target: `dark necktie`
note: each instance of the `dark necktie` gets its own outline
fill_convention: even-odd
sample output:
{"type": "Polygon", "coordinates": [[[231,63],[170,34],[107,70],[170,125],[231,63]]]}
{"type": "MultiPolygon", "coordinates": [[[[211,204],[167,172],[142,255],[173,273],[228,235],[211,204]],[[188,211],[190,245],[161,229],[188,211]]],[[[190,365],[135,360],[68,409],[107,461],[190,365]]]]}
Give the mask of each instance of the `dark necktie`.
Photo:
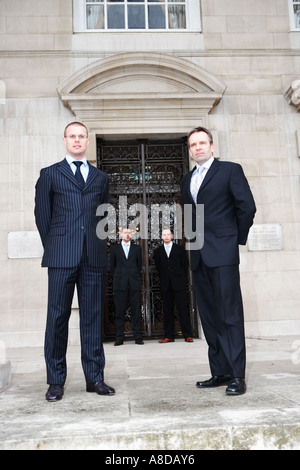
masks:
{"type": "Polygon", "coordinates": [[[72,162],[76,165],[77,169],[76,168],[75,176],[82,190],[84,188],[85,184],[85,182],[82,174],[80,168],[83,163],[84,162],[78,161],[77,161],[72,162]]]}

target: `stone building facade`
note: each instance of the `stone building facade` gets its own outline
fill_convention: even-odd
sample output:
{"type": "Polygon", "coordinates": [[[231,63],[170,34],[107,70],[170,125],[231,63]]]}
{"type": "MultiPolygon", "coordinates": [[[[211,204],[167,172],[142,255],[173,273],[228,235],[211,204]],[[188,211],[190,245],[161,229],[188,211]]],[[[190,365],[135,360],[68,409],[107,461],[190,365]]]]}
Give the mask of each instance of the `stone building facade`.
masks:
{"type": "MultiPolygon", "coordinates": [[[[219,159],[241,162],[257,203],[257,214],[249,243],[241,249],[241,280],[244,299],[246,333],[250,337],[300,333],[300,27],[298,20],[299,2],[287,0],[188,0],[181,2],[162,1],[162,5],[123,1],[110,6],[108,1],[90,2],[83,0],[1,0],[0,23],[0,150],[1,154],[0,299],[0,341],[8,347],[43,344],[47,296],[47,272],[41,268],[41,247],[34,220],[34,188],[40,169],[65,157],[62,136],[64,126],[75,119],[85,122],[90,132],[89,160],[96,165],[98,139],[113,141],[147,139],[177,140],[183,138],[192,127],[204,125],[213,131],[219,159]],[[168,13],[162,23],[151,9],[155,6],[168,13]],[[146,18],[142,21],[138,7],[146,7],[146,18]],[[108,14],[111,6],[119,7],[113,14],[108,14]]],[[[71,324],[70,341],[78,341],[76,300],[71,324]]]]}

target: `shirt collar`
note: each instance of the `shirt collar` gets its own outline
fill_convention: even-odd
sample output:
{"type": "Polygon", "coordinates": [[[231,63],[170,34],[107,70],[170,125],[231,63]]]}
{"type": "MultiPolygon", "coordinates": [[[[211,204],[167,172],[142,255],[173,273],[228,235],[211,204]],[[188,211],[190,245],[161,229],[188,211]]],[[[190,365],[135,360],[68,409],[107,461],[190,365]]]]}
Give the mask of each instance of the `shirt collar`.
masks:
{"type": "Polygon", "coordinates": [[[168,244],[164,243],[164,247],[167,248],[172,248],[173,241],[172,241],[168,244]]]}
{"type": "Polygon", "coordinates": [[[207,171],[209,169],[213,162],[214,161],[214,157],[212,157],[214,156],[210,157],[210,159],[206,161],[203,165],[199,165],[198,162],[196,165],[197,169],[201,169],[203,168],[207,171]]]}
{"type": "Polygon", "coordinates": [[[86,165],[87,167],[88,163],[86,157],[85,157],[81,160],[77,160],[72,157],[68,155],[66,155],[66,159],[70,166],[74,161],[81,161],[85,167],[86,165]]]}

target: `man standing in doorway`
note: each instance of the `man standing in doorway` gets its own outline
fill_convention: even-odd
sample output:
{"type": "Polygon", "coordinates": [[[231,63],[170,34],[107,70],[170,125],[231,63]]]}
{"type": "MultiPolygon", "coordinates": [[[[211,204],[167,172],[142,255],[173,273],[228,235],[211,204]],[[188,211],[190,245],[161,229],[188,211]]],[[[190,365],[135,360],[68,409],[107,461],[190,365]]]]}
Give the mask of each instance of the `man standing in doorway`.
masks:
{"type": "Polygon", "coordinates": [[[116,330],[116,339],[114,345],[119,346],[123,344],[124,336],[124,324],[127,305],[130,304],[132,313],[133,334],[135,339],[135,343],[139,345],[143,345],[141,326],[141,282],[142,256],[141,247],[131,242],[132,234],[132,230],[128,228],[121,228],[120,232],[121,242],[111,246],[110,257],[110,269],[113,280],[113,287],[115,302],[116,330]]]}
{"type": "Polygon", "coordinates": [[[239,264],[239,245],[246,245],[249,230],[253,223],[256,207],[249,185],[240,165],[232,162],[219,161],[213,158],[214,147],[212,133],[203,127],[192,129],[188,136],[188,144],[190,157],[196,164],[195,168],[184,177],[181,184],[183,203],[192,205],[194,231],[196,223],[196,204],[204,204],[204,243],[201,249],[191,250],[191,268],[193,272],[193,283],[200,317],[209,349],[209,360],[212,377],[208,380],[196,384],[199,389],[227,385],[226,395],[240,395],[246,392],[245,374],[246,358],[243,306],[240,287],[239,264]]]}
{"type": "Polygon", "coordinates": [[[161,295],[163,301],[164,323],[164,339],[160,340],[159,343],[165,343],[174,342],[174,303],[176,304],[179,315],[182,333],[186,342],[193,342],[187,304],[187,284],[188,262],[187,255],[184,247],[180,245],[173,243],[173,235],[170,229],[163,229],[161,237],[163,244],[154,251],[154,256],[155,264],[159,274],[161,295]]]}
{"type": "Polygon", "coordinates": [[[86,159],[86,151],[89,141],[87,128],[79,122],[72,122],[65,129],[63,141],[66,148],[66,156],[64,160],[41,170],[36,186],[35,209],[35,218],[44,249],[42,267],[48,267],[48,308],[45,338],[45,357],[47,369],[47,382],[49,386],[46,396],[47,401],[59,401],[63,396],[67,372],[66,355],[68,339],[68,326],[75,286],[77,286],[80,319],[81,359],[86,382],[86,391],[104,395],[113,395],[116,391],[103,382],[105,359],[102,341],[102,320],[105,290],[105,273],[107,262],[105,242],[97,237],[96,232],[97,219],[96,212],[98,206],[107,202],[108,190],[108,176],[88,163],[86,159]]]}

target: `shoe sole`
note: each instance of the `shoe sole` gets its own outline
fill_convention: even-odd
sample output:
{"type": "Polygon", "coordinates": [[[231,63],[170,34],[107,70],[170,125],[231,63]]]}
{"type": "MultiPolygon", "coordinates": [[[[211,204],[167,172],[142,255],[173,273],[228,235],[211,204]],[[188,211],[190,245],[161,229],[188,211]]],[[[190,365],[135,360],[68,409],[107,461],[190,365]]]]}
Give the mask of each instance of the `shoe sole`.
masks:
{"type": "Polygon", "coordinates": [[[202,386],[196,384],[196,387],[199,388],[203,389],[216,388],[223,386],[228,386],[229,381],[228,383],[220,384],[216,385],[202,386]]]}
{"type": "Polygon", "coordinates": [[[230,391],[226,391],[226,395],[231,396],[237,396],[242,395],[246,393],[246,389],[245,391],[239,392],[230,391]]]}
{"type": "Polygon", "coordinates": [[[114,396],[115,394],[115,392],[101,393],[97,392],[93,390],[86,390],[86,392],[91,393],[96,393],[97,395],[104,396],[114,396]]]}
{"type": "Polygon", "coordinates": [[[55,402],[59,401],[64,397],[58,397],[60,398],[54,397],[56,398],[49,398],[51,397],[47,398],[46,396],[46,400],[49,402],[55,402]]]}

